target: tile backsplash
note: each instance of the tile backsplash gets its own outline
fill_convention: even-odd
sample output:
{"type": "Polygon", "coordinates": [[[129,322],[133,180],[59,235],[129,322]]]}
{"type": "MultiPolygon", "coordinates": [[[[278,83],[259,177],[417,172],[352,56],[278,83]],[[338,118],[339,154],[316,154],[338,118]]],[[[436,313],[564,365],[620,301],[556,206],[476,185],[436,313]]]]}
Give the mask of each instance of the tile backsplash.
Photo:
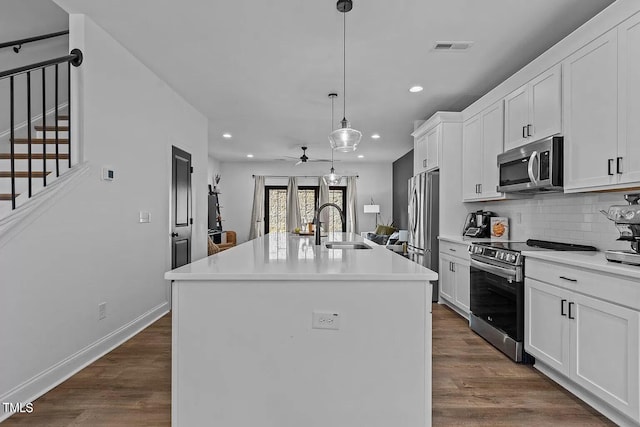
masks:
{"type": "Polygon", "coordinates": [[[626,192],[609,193],[564,194],[560,193],[546,194],[537,194],[531,198],[493,202],[488,202],[480,204],[466,204],[469,211],[481,209],[494,212],[499,216],[508,217],[510,228],[510,240],[516,240],[537,239],[591,245],[601,250],[614,249],[629,249],[629,242],[616,240],[619,234],[613,222],[609,221],[599,210],[607,210],[612,205],[627,204],[623,197],[626,192]]]}

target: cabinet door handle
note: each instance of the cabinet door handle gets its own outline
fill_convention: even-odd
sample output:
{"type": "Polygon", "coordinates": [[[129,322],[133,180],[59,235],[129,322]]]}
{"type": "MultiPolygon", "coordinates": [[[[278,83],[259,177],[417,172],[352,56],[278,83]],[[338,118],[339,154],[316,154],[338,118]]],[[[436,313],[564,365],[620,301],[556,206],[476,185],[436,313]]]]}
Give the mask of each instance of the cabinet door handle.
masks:
{"type": "Polygon", "coordinates": [[[575,319],[574,315],[573,317],[572,314],[572,307],[574,304],[574,302],[569,302],[568,307],[568,318],[571,319],[575,319]]]}
{"type": "Polygon", "coordinates": [[[527,137],[526,132],[526,126],[523,126],[522,129],[522,137],[525,138],[527,137]]]}
{"type": "Polygon", "coordinates": [[[483,193],[482,192],[482,184],[478,184],[479,186],[479,194],[483,193]]]}
{"type": "Polygon", "coordinates": [[[530,124],[526,125],[527,133],[527,137],[531,137],[532,136],[531,132],[531,128],[532,126],[533,125],[530,124]]]}
{"type": "Polygon", "coordinates": [[[425,159],[423,159],[423,167],[426,167],[426,164],[427,160],[425,159]]]}
{"type": "Polygon", "coordinates": [[[613,176],[612,168],[614,159],[608,159],[608,175],[613,176]]]}
{"type": "Polygon", "coordinates": [[[563,276],[559,276],[559,278],[567,281],[573,282],[577,282],[577,279],[570,278],[563,276]]]}
{"type": "Polygon", "coordinates": [[[450,248],[449,247],[449,251],[456,252],[456,249],[450,248]]]}
{"type": "Polygon", "coordinates": [[[455,269],[455,263],[452,262],[451,264],[452,266],[452,272],[453,272],[457,271],[455,269]]]}
{"type": "Polygon", "coordinates": [[[567,301],[566,299],[562,299],[561,302],[561,314],[562,316],[566,316],[565,308],[565,304],[567,301]]]}
{"type": "Polygon", "coordinates": [[[616,162],[616,170],[618,174],[622,174],[623,173],[622,168],[622,157],[617,157],[616,162]]]}

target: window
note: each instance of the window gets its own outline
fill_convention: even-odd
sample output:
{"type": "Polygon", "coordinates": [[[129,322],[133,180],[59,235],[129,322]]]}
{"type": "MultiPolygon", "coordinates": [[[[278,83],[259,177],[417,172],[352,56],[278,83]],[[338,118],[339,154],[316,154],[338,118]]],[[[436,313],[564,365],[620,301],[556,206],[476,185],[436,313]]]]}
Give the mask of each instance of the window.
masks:
{"type": "MultiPolygon", "coordinates": [[[[265,233],[274,232],[282,232],[287,231],[287,226],[286,222],[287,210],[286,202],[287,186],[265,186],[265,211],[267,219],[265,222],[265,233]]],[[[318,204],[319,192],[319,186],[299,186],[298,193],[301,221],[303,225],[313,221],[315,210],[318,204]]],[[[323,212],[328,212],[329,216],[329,221],[328,228],[325,224],[322,227],[330,232],[337,231],[346,231],[346,224],[342,223],[339,212],[336,209],[328,208],[323,212]]],[[[346,213],[346,187],[331,186],[329,190],[329,202],[337,204],[346,213]]]]}

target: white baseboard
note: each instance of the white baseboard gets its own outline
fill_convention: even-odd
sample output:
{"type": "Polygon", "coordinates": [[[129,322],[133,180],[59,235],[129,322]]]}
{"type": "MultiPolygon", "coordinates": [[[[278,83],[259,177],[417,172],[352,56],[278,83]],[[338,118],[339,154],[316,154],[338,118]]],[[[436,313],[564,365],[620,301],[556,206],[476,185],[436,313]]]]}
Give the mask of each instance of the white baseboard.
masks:
{"type": "Polygon", "coordinates": [[[563,375],[558,373],[552,368],[541,362],[536,360],[534,367],[536,369],[599,412],[621,427],[634,427],[640,425],[638,422],[633,420],[610,405],[578,385],[574,383],[563,375]]]}
{"type": "MultiPolygon", "coordinates": [[[[170,311],[170,306],[168,302],[164,302],[132,321],[49,368],[0,397],[0,402],[23,403],[28,403],[33,401],[69,378],[84,368],[133,337],[170,311]]],[[[0,413],[0,422],[11,416],[13,412],[4,413],[3,409],[0,413]]]]}

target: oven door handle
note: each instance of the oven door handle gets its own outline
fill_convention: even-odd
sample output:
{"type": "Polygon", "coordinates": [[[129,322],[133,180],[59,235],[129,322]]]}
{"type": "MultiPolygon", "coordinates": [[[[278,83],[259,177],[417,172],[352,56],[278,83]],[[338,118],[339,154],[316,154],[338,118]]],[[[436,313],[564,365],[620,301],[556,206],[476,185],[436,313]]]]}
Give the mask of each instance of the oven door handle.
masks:
{"type": "Polygon", "coordinates": [[[471,258],[470,263],[471,266],[496,275],[500,277],[504,278],[510,281],[516,281],[517,277],[516,272],[510,269],[497,266],[477,261],[471,258]]]}

